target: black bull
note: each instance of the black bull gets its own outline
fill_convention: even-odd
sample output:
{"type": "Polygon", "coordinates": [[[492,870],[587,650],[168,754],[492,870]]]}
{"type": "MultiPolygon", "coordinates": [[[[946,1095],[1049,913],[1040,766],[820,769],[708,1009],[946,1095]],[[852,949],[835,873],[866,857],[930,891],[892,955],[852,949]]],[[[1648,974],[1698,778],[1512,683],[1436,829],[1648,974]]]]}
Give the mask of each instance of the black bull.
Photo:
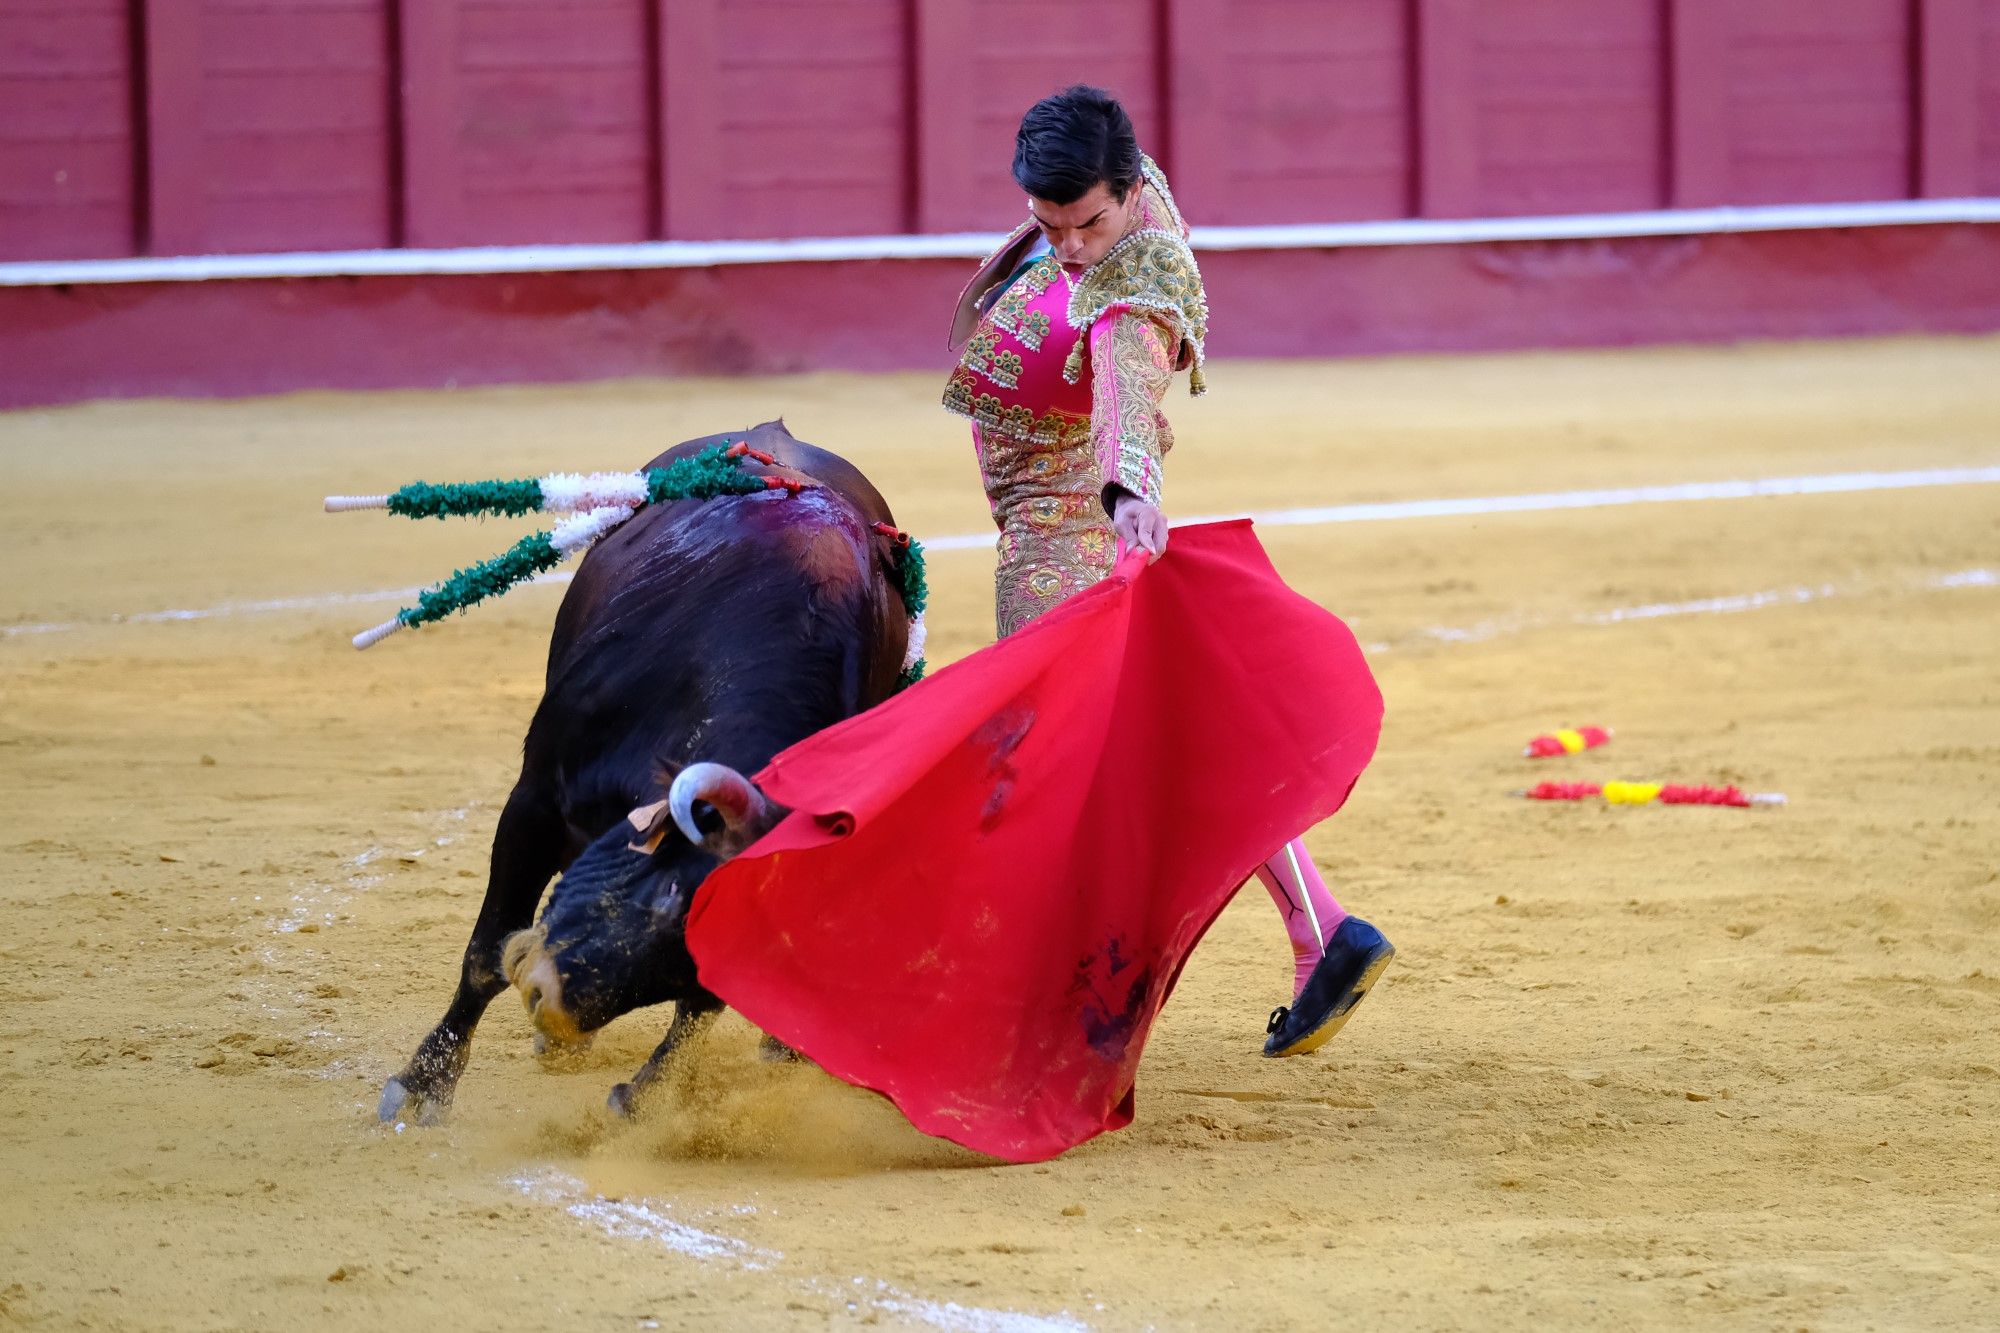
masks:
{"type": "Polygon", "coordinates": [[[893,542],[873,525],[894,523],[883,498],[854,466],[769,422],[748,433],[693,440],[661,454],[652,467],[720,442],[742,440],[777,459],[770,468],[745,459],[746,468],[814,483],[792,498],[782,492],[666,504],[643,510],[587,553],[556,617],[542,699],[526,734],[522,771],[496,824],[487,892],[464,953],[460,980],[447,1011],[381,1096],[381,1117],[435,1119],[448,1109],[480,1015],[511,978],[536,1019],[539,1044],[569,1042],[640,1006],[676,1001],[676,1015],[660,1048],[631,1083],[614,1088],[612,1103],[623,1110],[690,1026],[723,1007],[698,981],[683,930],[692,894],[712,869],[767,828],[779,813],[736,774],[757,772],[778,751],[889,696],[901,671],[909,625],[895,576],[893,542]],[[564,872],[539,922],[530,927],[545,886],[564,872]]]}

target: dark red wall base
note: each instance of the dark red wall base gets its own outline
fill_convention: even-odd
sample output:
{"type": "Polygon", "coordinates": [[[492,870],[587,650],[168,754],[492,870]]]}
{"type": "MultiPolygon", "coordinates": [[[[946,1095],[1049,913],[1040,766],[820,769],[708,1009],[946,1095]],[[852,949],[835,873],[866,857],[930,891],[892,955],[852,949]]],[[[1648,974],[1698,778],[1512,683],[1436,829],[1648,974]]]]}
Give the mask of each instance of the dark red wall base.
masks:
{"type": "MultiPolygon", "coordinates": [[[[554,274],[292,279],[0,288],[0,408],[45,405],[100,397],[252,395],[313,387],[373,388],[587,380],[628,376],[945,367],[944,328],[971,262],[902,260],[554,274]]],[[[2000,225],[1959,224],[1638,239],[1203,253],[1214,318],[1214,356],[1306,356],[2000,330],[2000,225]]]]}

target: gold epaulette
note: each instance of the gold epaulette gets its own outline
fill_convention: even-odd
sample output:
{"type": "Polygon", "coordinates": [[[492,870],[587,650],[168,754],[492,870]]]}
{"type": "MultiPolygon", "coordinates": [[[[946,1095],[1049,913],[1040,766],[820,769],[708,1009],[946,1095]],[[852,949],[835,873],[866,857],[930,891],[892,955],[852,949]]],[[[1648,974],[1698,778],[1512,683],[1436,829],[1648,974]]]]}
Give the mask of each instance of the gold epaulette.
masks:
{"type": "Polygon", "coordinates": [[[1083,351],[1089,329],[1107,312],[1121,306],[1157,318],[1176,336],[1176,369],[1190,369],[1190,392],[1197,396],[1206,390],[1202,374],[1209,310],[1198,266],[1186,239],[1165,230],[1148,228],[1126,236],[1075,282],[1068,304],[1067,316],[1071,325],[1083,334],[1064,365],[1065,380],[1075,384],[1081,375],[1083,351]]]}

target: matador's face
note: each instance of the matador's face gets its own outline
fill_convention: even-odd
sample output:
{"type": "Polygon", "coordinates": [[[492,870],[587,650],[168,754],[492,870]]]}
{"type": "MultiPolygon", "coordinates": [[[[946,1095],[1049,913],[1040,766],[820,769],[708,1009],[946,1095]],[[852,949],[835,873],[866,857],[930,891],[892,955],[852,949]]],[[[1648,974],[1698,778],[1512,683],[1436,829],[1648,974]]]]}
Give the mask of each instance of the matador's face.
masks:
{"type": "Polygon", "coordinates": [[[1030,212],[1061,263],[1073,267],[1087,267],[1101,260],[1126,231],[1138,206],[1141,190],[1136,184],[1121,198],[1115,196],[1107,184],[1100,181],[1081,197],[1065,206],[1029,195],[1030,212]]]}

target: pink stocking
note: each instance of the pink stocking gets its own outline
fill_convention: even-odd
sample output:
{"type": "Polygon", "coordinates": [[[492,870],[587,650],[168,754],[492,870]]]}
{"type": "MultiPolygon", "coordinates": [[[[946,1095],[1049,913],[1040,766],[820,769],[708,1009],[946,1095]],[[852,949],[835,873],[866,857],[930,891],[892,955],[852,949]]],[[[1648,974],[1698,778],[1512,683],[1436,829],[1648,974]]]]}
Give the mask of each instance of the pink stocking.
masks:
{"type": "Polygon", "coordinates": [[[1255,872],[1283,916],[1295,957],[1295,996],[1301,992],[1324,951],[1324,943],[1348,915],[1329,891],[1306,850],[1302,837],[1291,841],[1255,872]],[[1312,919],[1316,915],[1320,934],[1315,938],[1312,919]]]}

